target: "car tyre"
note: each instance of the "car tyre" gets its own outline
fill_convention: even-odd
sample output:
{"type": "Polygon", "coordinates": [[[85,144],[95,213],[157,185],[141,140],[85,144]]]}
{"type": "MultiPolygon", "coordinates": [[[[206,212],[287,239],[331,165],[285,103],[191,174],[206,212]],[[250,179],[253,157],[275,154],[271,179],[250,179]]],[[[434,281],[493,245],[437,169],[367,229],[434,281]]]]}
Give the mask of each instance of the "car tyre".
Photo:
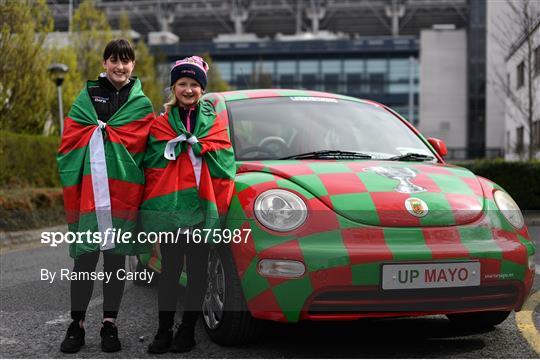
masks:
{"type": "Polygon", "coordinates": [[[242,288],[230,250],[227,246],[215,246],[210,249],[208,267],[208,286],[203,305],[203,321],[205,329],[210,338],[216,343],[224,346],[250,344],[256,342],[260,336],[264,325],[263,321],[253,318],[247,307],[242,288]]]}
{"type": "Polygon", "coordinates": [[[137,255],[128,256],[128,272],[135,272],[139,273],[144,272],[154,272],[154,276],[152,277],[152,281],[148,282],[148,281],[137,278],[133,280],[134,285],[143,287],[147,287],[151,286],[156,283],[158,275],[156,272],[148,268],[142,264],[137,255]]]}
{"type": "Polygon", "coordinates": [[[485,311],[483,312],[460,313],[454,314],[446,314],[447,318],[454,324],[460,327],[471,329],[488,329],[500,324],[505,321],[511,312],[509,311],[485,311]]]}

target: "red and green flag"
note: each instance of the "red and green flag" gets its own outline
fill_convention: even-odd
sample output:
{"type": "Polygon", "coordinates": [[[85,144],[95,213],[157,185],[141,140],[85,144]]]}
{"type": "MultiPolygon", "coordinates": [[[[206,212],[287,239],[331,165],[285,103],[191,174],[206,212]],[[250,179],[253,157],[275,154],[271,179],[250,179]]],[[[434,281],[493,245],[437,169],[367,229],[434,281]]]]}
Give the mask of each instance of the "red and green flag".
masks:
{"type": "Polygon", "coordinates": [[[151,250],[137,242],[134,232],[136,227],[138,211],[143,195],[145,182],[143,164],[149,130],[154,116],[151,102],[143,93],[140,81],[136,79],[126,102],[105,124],[99,120],[88,93],[88,86],[94,86],[98,83],[90,80],[75,101],[65,121],[65,128],[57,158],[64,198],[64,204],[69,232],[92,234],[89,238],[86,234],[70,245],[70,255],[75,258],[83,253],[101,250],[109,250],[119,254],[135,254],[151,250]],[[114,229],[116,234],[132,232],[131,241],[124,243],[113,241],[112,231],[106,229],[114,229]],[[101,235],[102,242],[96,241],[96,233],[101,235]]]}
{"type": "Polygon", "coordinates": [[[218,113],[210,101],[202,99],[197,108],[197,119],[193,132],[188,132],[181,121],[178,108],[174,107],[168,112],[158,117],[152,126],[145,161],[146,187],[141,211],[143,222],[143,228],[147,231],[175,231],[179,228],[185,228],[200,224],[205,229],[215,229],[220,227],[228,209],[233,192],[235,171],[235,160],[229,134],[228,122],[225,109],[218,113]]]}

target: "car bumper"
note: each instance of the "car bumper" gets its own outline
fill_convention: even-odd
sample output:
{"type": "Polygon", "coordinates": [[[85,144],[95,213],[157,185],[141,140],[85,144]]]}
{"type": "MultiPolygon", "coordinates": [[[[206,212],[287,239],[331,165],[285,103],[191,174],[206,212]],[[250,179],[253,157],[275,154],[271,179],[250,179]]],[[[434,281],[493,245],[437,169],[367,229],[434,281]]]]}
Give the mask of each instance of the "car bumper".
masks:
{"type": "MultiPolygon", "coordinates": [[[[531,250],[527,243],[529,238],[518,239],[514,234],[491,231],[491,238],[479,238],[474,230],[479,226],[469,225],[466,230],[455,228],[394,229],[387,233],[384,229],[348,228],[317,235],[311,238],[291,239],[269,247],[265,241],[276,241],[270,233],[266,239],[259,237],[257,244],[259,249],[252,243],[231,246],[250,312],[255,318],[287,322],[295,322],[301,320],[351,320],[368,317],[414,316],[483,311],[519,311],[530,293],[534,279],[534,269],[528,268],[528,260],[531,250]],[[389,290],[382,290],[382,268],[383,264],[437,263],[451,263],[458,261],[478,261],[480,265],[480,283],[476,286],[389,290]],[[307,271],[300,278],[288,279],[261,275],[257,270],[257,265],[262,259],[292,260],[304,263],[307,271]],[[387,240],[390,232],[404,240],[401,244],[387,240]],[[421,231],[424,241],[416,242],[409,236],[421,231]],[[456,233],[470,231],[469,238],[462,236],[456,241],[456,233]],[[388,236],[386,240],[376,237],[377,233],[388,236]]],[[[244,227],[256,225],[245,222],[244,227]]]]}

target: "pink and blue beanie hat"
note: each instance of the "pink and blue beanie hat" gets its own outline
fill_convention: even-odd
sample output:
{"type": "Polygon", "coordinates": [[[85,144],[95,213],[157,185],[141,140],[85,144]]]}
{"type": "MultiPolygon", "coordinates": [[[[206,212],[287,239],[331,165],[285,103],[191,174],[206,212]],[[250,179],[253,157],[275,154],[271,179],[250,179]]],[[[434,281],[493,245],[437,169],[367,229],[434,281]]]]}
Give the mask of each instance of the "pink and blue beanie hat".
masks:
{"type": "Polygon", "coordinates": [[[191,56],[177,61],[174,65],[171,70],[170,79],[171,80],[170,85],[171,86],[180,78],[184,77],[188,77],[194,79],[200,84],[202,89],[205,89],[207,85],[207,73],[209,69],[208,65],[201,57],[195,56],[191,56]]]}

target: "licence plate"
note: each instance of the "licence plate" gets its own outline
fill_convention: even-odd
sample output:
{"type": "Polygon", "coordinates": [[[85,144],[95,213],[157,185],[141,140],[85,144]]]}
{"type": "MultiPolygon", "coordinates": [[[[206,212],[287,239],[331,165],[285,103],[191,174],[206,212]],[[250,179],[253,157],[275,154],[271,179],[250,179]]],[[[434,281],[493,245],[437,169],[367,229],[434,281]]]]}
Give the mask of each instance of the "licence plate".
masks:
{"type": "Polygon", "coordinates": [[[401,289],[439,288],[452,287],[477,286],[480,285],[480,262],[433,263],[401,264],[387,264],[383,265],[382,278],[382,290],[401,289]]]}

